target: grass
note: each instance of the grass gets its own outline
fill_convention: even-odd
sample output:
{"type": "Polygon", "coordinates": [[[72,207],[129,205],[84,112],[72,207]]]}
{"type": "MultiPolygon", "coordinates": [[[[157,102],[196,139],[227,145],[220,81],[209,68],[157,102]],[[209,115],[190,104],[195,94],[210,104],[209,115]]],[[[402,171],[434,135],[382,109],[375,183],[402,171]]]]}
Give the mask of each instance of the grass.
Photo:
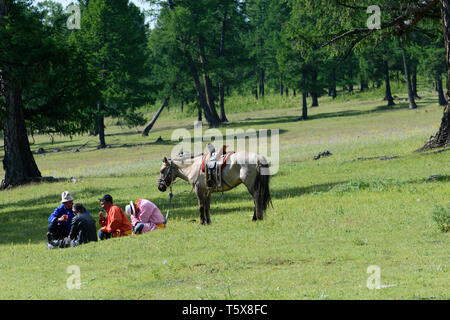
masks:
{"type": "Polygon", "coordinates": [[[447,208],[439,206],[433,209],[432,213],[432,217],[433,219],[437,224],[439,228],[442,232],[448,232],[450,229],[450,201],[447,207],[447,208]]]}
{"type": "Polygon", "coordinates": [[[32,151],[42,147],[48,151],[45,156],[37,155],[36,160],[42,174],[62,178],[59,182],[28,185],[0,192],[0,299],[449,299],[449,234],[440,231],[431,214],[433,208],[447,206],[450,192],[449,151],[422,154],[414,152],[438,129],[442,113],[433,94],[425,92],[417,110],[409,110],[403,101],[390,110],[384,107],[385,103],[368,93],[336,101],[324,97],[319,108],[309,108],[310,121],[299,121],[301,98],[269,96],[252,112],[252,98],[242,98],[242,107],[235,96],[230,102],[236,112],[228,113],[230,124],[220,129],[237,128],[278,128],[280,132],[280,171],[270,180],[274,208],[268,211],[263,222],[250,222],[253,213],[252,200],[243,185],[223,195],[215,193],[211,202],[212,226],[200,226],[196,198],[186,183],[180,182],[174,186],[174,200],[167,228],[139,236],[115,239],[64,250],[46,250],[45,239],[48,216],[59,203],[61,191],[68,190],[94,214],[100,209],[97,198],[109,192],[121,207],[140,196],[150,199],[165,213],[168,205],[168,194],[157,191],[156,182],[162,157],[169,154],[174,145],[170,138],[174,128],[185,127],[192,131],[195,118],[176,118],[171,111],[165,112],[148,137],[142,137],[131,129],[117,127],[110,120],[106,139],[111,148],[97,151],[97,137],[77,136],[72,139],[56,137],[53,146],[48,136],[36,136],[32,151]],[[367,289],[367,268],[373,265],[380,266],[382,289],[367,289]],[[68,277],[67,268],[72,265],[80,266],[81,289],[69,290],[66,285],[68,277]],[[327,149],[333,155],[313,161],[314,155],[327,149]],[[85,145],[78,153],[70,151],[85,145]],[[164,142],[154,143],[160,135],[164,142]],[[71,177],[80,179],[75,185],[71,177]],[[62,152],[51,152],[58,147],[62,152]]]}

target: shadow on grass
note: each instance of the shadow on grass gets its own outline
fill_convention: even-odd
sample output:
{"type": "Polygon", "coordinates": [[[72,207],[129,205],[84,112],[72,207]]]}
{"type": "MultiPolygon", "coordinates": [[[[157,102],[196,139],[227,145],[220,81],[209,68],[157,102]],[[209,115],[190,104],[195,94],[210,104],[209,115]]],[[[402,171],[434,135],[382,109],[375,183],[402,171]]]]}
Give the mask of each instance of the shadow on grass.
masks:
{"type": "MultiPolygon", "coordinates": [[[[34,243],[45,242],[49,216],[59,204],[59,194],[56,194],[37,199],[33,199],[11,203],[1,206],[0,223],[0,244],[20,243],[24,244],[29,242],[34,243]],[[35,209],[28,207],[40,204],[46,204],[35,209]],[[21,208],[16,210],[13,206],[21,208]]],[[[361,190],[382,190],[386,191],[393,186],[401,187],[408,184],[425,183],[445,183],[450,181],[450,175],[437,175],[425,178],[402,181],[395,181],[378,179],[357,181],[344,181],[305,186],[296,186],[272,188],[271,193],[272,200],[281,200],[291,198],[297,198],[308,194],[332,192],[339,194],[361,190]]],[[[249,224],[253,213],[253,200],[243,184],[232,191],[223,194],[219,193],[213,194],[211,200],[211,218],[214,224],[214,216],[243,213],[248,215],[249,224]]],[[[196,220],[192,223],[199,223],[199,212],[195,193],[181,192],[174,191],[174,200],[170,212],[169,221],[173,219],[196,220]]],[[[97,223],[97,231],[100,227],[98,223],[98,213],[100,206],[97,200],[84,201],[78,197],[96,199],[109,192],[114,198],[115,190],[122,190],[118,187],[101,189],[97,188],[90,188],[79,191],[73,196],[83,203],[97,223]]],[[[150,200],[156,204],[164,215],[169,205],[168,194],[162,192],[159,196],[154,196],[150,200]]],[[[129,200],[114,200],[117,205],[123,208],[129,200]]],[[[275,206],[274,210],[281,209],[275,206]]]]}
{"type": "MultiPolygon", "coordinates": [[[[319,193],[335,192],[337,195],[358,190],[387,190],[392,187],[399,186],[399,187],[410,184],[450,182],[450,175],[437,175],[432,177],[403,181],[394,181],[379,179],[367,180],[344,181],[313,185],[309,186],[296,186],[285,188],[271,188],[271,200],[282,200],[292,198],[297,198],[303,195],[319,193]]],[[[248,209],[249,214],[253,214],[253,199],[244,186],[238,186],[237,189],[223,194],[219,193],[213,193],[211,200],[211,214],[227,214],[239,211],[243,208],[248,209]],[[222,208],[224,207],[216,208],[217,203],[227,204],[230,207],[222,208]]],[[[185,219],[190,218],[199,220],[199,211],[197,207],[197,201],[194,193],[190,194],[186,193],[178,193],[175,190],[173,206],[171,210],[174,210],[185,219]]],[[[166,210],[169,203],[168,198],[158,198],[156,200],[162,206],[161,211],[166,210]]]]}
{"type": "MultiPolygon", "coordinates": [[[[381,105],[371,109],[367,110],[348,110],[333,112],[328,112],[320,113],[309,115],[307,121],[322,119],[344,117],[358,116],[386,112],[395,111],[404,109],[408,109],[409,105],[407,102],[397,102],[397,104],[393,106],[381,105]]],[[[286,123],[293,122],[302,121],[300,112],[298,116],[288,116],[264,118],[252,119],[245,120],[231,123],[228,127],[236,127],[242,125],[248,126],[257,125],[267,125],[281,123],[286,123]]],[[[420,102],[416,102],[418,106],[418,109],[430,104],[432,100],[421,100],[420,102]]],[[[319,107],[313,109],[316,110],[320,110],[319,107]]]]}
{"type": "MultiPolygon", "coordinates": [[[[60,195],[56,194],[34,199],[20,201],[1,206],[0,223],[0,244],[37,243],[46,241],[46,234],[48,226],[48,218],[55,208],[60,205],[60,195]],[[36,206],[40,204],[46,204],[35,209],[29,207],[36,206]],[[19,210],[12,207],[19,207],[19,210]]],[[[229,193],[220,194],[220,193],[213,194],[211,201],[211,219],[214,215],[231,214],[238,212],[244,212],[249,215],[253,215],[253,199],[242,184],[242,189],[229,193]],[[226,206],[217,207],[218,203],[226,204],[226,206]]],[[[174,202],[170,212],[169,219],[195,219],[199,224],[199,212],[195,193],[179,193],[175,192],[174,202]]],[[[99,202],[95,200],[85,201],[79,198],[82,194],[83,198],[101,197],[104,193],[109,193],[114,197],[114,191],[121,188],[96,189],[90,188],[81,190],[73,195],[76,200],[82,202],[96,222],[99,230],[98,220],[99,202]]],[[[313,192],[324,191],[336,184],[326,184],[306,187],[296,187],[285,190],[274,189],[272,193],[272,199],[281,199],[313,192]]],[[[164,216],[169,204],[167,193],[161,193],[161,196],[152,197],[151,201],[157,204],[164,216]]],[[[114,200],[115,204],[123,208],[127,202],[114,200]]]]}
{"type": "MultiPolygon", "coordinates": [[[[49,212],[49,216],[57,206],[61,205],[61,194],[65,190],[60,190],[61,193],[57,193],[51,195],[43,196],[34,199],[30,199],[13,202],[10,202],[5,205],[4,204],[0,205],[0,210],[6,209],[9,207],[19,207],[23,208],[35,206],[45,204],[51,203],[55,207],[49,212]]],[[[71,192],[72,196],[75,198],[74,202],[80,202],[84,203],[83,199],[92,198],[98,199],[102,197],[103,195],[108,194],[114,195],[114,190],[119,190],[122,188],[116,187],[113,188],[109,187],[103,188],[90,188],[82,189],[77,192],[71,192]]],[[[67,181],[67,179],[62,179],[63,181],[67,181]]]]}
{"type": "MultiPolygon", "coordinates": [[[[407,102],[398,102],[393,106],[381,105],[369,110],[347,110],[335,112],[328,112],[309,115],[307,121],[339,117],[359,116],[364,115],[377,113],[394,111],[404,109],[408,109],[409,105],[407,102]]],[[[246,127],[286,123],[302,121],[300,112],[298,116],[293,116],[269,117],[253,119],[248,119],[224,124],[221,128],[236,129],[242,126],[248,126],[246,127]]],[[[93,151],[98,150],[96,146],[92,146],[92,142],[82,144],[58,146],[61,144],[66,144],[68,141],[58,142],[53,144],[50,142],[45,142],[32,145],[32,150],[36,150],[41,147],[47,150],[47,154],[52,153],[56,149],[60,149],[60,152],[72,152],[83,147],[90,148],[86,151],[93,151]],[[52,146],[50,151],[49,146],[52,146]]],[[[179,143],[178,141],[164,140],[160,141],[156,141],[137,143],[108,144],[108,148],[117,148],[160,145],[175,145],[179,143]]],[[[107,134],[105,135],[109,137],[118,136],[123,136],[142,135],[130,130],[130,131],[107,134]]],[[[416,103],[420,108],[436,101],[436,99],[423,99],[416,103]]],[[[152,133],[178,128],[177,126],[171,126],[152,129],[152,133]]],[[[189,130],[194,129],[193,125],[183,127],[189,130]]],[[[288,131],[280,128],[280,135],[288,131]]],[[[5,149],[1,145],[0,150],[5,149]]],[[[206,126],[203,130],[207,130],[206,126]]]]}

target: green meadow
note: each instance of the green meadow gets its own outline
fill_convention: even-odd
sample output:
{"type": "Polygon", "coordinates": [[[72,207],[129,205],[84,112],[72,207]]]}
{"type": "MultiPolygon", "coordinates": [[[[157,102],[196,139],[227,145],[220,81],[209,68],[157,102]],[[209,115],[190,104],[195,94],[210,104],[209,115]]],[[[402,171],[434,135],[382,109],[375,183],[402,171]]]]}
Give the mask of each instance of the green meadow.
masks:
{"type": "MultiPolygon", "coordinates": [[[[67,190],[97,218],[100,207],[98,198],[109,192],[120,207],[139,197],[149,199],[157,205],[165,215],[169,202],[168,193],[158,192],[157,183],[162,158],[169,155],[176,142],[171,141],[172,132],[179,127],[193,131],[195,116],[184,118],[176,104],[165,110],[148,137],[143,137],[134,129],[117,125],[117,120],[108,119],[106,141],[110,148],[97,151],[98,137],[82,136],[66,137],[39,135],[30,138],[32,151],[44,147],[46,154],[34,156],[42,175],[56,177],[57,181],[23,186],[0,192],[0,299],[450,299],[450,232],[441,232],[431,215],[436,206],[446,207],[450,201],[450,150],[415,152],[439,127],[443,109],[439,106],[434,92],[423,91],[416,110],[409,110],[405,95],[397,93],[396,106],[387,109],[379,91],[341,96],[334,101],[327,97],[321,98],[319,107],[308,109],[309,121],[300,121],[301,97],[270,95],[264,99],[234,96],[227,100],[229,124],[219,129],[279,129],[279,170],[270,180],[273,207],[268,210],[263,221],[252,222],[253,202],[244,185],[229,192],[213,194],[211,202],[211,226],[200,226],[196,197],[187,183],[180,181],[173,186],[174,198],[166,230],[104,241],[61,250],[46,250],[47,217],[59,204],[62,191],[67,190]],[[381,288],[368,289],[369,266],[379,266],[381,288]],[[68,289],[71,274],[67,272],[70,266],[79,266],[81,283],[80,289],[68,289]],[[328,150],[332,155],[313,161],[314,156],[328,150]]],[[[152,117],[156,104],[148,112],[148,118],[152,117]]]]}

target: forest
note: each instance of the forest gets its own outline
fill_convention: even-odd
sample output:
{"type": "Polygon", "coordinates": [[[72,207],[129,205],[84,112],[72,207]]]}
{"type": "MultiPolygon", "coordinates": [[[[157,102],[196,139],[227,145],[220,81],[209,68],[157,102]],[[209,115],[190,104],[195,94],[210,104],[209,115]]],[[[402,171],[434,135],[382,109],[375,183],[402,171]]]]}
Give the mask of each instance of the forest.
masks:
{"type": "Polygon", "coordinates": [[[303,97],[299,120],[308,121],[308,109],[319,107],[321,97],[330,96],[334,98],[341,92],[362,91],[384,87],[386,106],[396,105],[391,89],[391,82],[403,83],[408,94],[409,109],[417,109],[419,79],[434,89],[444,113],[435,135],[416,148],[430,149],[449,145],[448,74],[449,50],[448,37],[449,1],[379,1],[375,6],[369,1],[245,0],[193,0],[144,1],[151,9],[143,10],[127,0],[81,0],[73,4],[80,11],[78,16],[55,1],[0,0],[0,112],[5,155],[3,161],[5,176],[1,188],[39,180],[41,175],[30,150],[28,135],[43,134],[70,136],[84,134],[98,136],[100,150],[108,145],[105,136],[105,118],[113,118],[131,127],[141,126],[149,122],[141,134],[147,135],[168,102],[195,113],[211,127],[218,127],[227,122],[227,97],[235,93],[261,100],[268,94],[303,97]],[[151,121],[144,116],[143,107],[157,103],[159,107],[151,121]]]}

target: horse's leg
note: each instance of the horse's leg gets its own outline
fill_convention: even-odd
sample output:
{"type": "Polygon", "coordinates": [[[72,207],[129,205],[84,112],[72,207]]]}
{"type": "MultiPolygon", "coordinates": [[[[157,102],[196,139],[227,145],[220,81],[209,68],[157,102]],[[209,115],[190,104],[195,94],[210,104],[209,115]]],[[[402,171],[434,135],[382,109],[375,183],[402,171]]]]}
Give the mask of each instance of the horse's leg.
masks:
{"type": "Polygon", "coordinates": [[[206,221],[207,224],[211,224],[210,215],[210,194],[207,194],[205,198],[205,208],[204,206],[205,211],[206,221]]]}
{"type": "Polygon", "coordinates": [[[256,176],[257,174],[255,170],[255,172],[251,172],[250,173],[248,169],[244,171],[246,173],[241,178],[243,182],[246,186],[249,192],[252,196],[254,201],[254,214],[252,220],[253,221],[261,220],[263,219],[263,215],[258,199],[259,194],[255,187],[256,176]]]}
{"type": "Polygon", "coordinates": [[[256,192],[255,192],[253,184],[247,183],[249,182],[244,181],[244,183],[246,186],[254,201],[254,212],[253,216],[252,221],[256,221],[258,216],[257,211],[257,203],[256,192]]]}
{"type": "Polygon", "coordinates": [[[204,193],[200,190],[196,190],[197,200],[198,198],[198,203],[200,214],[200,222],[201,224],[205,224],[206,222],[205,201],[205,197],[204,193]]]}

